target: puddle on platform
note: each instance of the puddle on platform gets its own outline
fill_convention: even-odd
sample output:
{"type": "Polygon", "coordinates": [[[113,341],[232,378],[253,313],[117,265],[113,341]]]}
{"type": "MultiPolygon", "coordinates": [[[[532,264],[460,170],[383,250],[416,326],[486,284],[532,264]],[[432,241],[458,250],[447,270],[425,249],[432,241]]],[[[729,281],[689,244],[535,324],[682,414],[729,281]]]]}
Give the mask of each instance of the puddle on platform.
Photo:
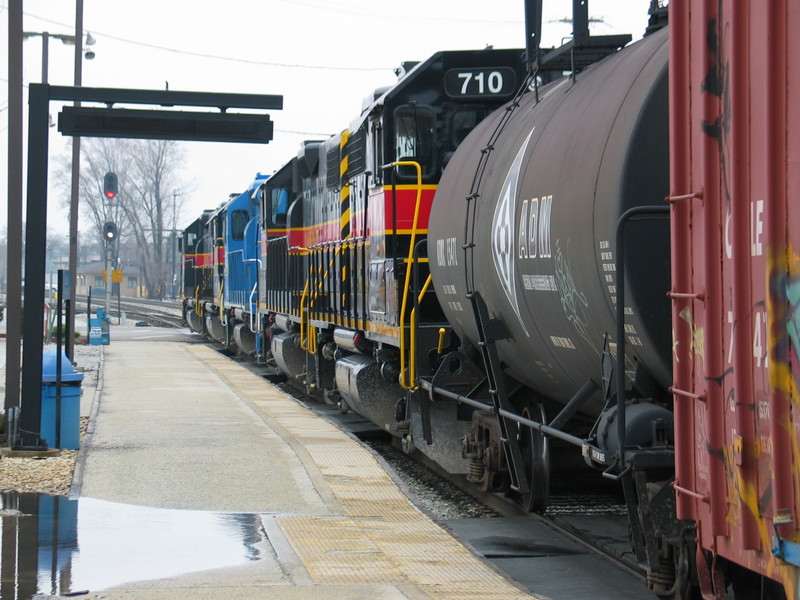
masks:
{"type": "Polygon", "coordinates": [[[260,558],[259,547],[265,539],[259,515],[148,508],[85,498],[71,500],[65,497],[34,494],[1,493],[0,498],[0,599],[5,600],[23,600],[39,595],[53,595],[87,591],[92,592],[135,581],[149,580],[246,563],[260,558]]]}

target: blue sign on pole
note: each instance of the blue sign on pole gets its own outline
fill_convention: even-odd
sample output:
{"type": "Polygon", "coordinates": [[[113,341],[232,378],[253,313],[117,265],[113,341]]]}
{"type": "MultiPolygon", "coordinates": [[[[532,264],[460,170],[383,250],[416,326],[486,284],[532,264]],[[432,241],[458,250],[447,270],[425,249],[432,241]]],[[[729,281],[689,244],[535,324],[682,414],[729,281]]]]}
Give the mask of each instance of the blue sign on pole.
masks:
{"type": "Polygon", "coordinates": [[[67,299],[71,297],[71,272],[68,270],[58,270],[61,274],[62,278],[62,284],[63,288],[62,293],[62,297],[67,299]]]}

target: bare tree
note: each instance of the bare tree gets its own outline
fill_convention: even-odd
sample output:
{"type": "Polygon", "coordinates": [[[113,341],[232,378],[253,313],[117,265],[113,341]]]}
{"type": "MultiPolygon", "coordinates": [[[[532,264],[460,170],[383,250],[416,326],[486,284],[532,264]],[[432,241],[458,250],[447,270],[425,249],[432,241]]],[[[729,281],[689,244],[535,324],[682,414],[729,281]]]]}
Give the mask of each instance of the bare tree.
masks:
{"type": "Polygon", "coordinates": [[[184,152],[177,142],[160,140],[154,141],[135,140],[131,142],[129,171],[126,183],[126,197],[129,201],[122,206],[132,227],[132,231],[141,250],[141,264],[151,296],[164,297],[170,272],[170,257],[165,237],[173,218],[173,195],[182,193],[176,185],[176,174],[184,161],[184,152]]]}
{"type": "MultiPolygon", "coordinates": [[[[82,160],[80,190],[82,213],[88,217],[101,241],[104,222],[112,221],[116,224],[120,238],[134,239],[142,274],[149,297],[162,297],[166,289],[171,263],[165,236],[182,205],[173,200],[183,193],[185,186],[179,176],[185,160],[184,148],[175,141],[153,140],[127,140],[98,138],[83,140],[81,147],[82,160]],[[114,172],[118,175],[119,191],[114,201],[108,201],[103,194],[103,182],[106,172],[114,172]]],[[[67,164],[63,164],[57,173],[66,173],[67,164]]]]}

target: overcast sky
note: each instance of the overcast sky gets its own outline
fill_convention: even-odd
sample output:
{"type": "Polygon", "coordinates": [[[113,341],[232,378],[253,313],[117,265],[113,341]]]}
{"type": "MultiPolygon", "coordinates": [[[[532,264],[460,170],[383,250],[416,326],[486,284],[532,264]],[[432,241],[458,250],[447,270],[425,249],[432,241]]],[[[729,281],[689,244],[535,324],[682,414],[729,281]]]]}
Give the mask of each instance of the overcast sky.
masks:
{"type": "MultiPolygon", "coordinates": [[[[345,128],[359,113],[362,99],[378,87],[395,82],[394,68],[405,60],[423,60],[438,50],[521,47],[524,43],[524,0],[406,0],[402,3],[373,0],[229,0],[225,3],[193,0],[84,0],[84,27],[96,40],[94,60],[83,62],[83,86],[155,89],[181,90],[275,94],[284,95],[284,110],[270,112],[275,129],[274,139],[269,145],[187,143],[186,180],[192,180],[193,192],[187,199],[179,226],[188,224],[205,208],[215,207],[231,193],[243,190],[258,171],[271,173],[292,158],[303,139],[321,139],[345,128]]],[[[590,16],[602,22],[591,27],[594,34],[631,33],[637,40],[646,28],[649,0],[590,0],[590,16]]],[[[7,214],[8,70],[8,0],[0,0],[0,43],[4,58],[0,67],[0,199],[0,228],[5,228],[7,214]]],[[[25,31],[74,34],[74,0],[23,0],[25,31]]],[[[556,44],[570,32],[570,25],[562,21],[571,15],[571,0],[544,0],[544,44],[556,44]]],[[[49,51],[49,83],[72,86],[74,49],[51,39],[49,51]]],[[[24,42],[24,85],[41,81],[41,40],[33,37],[24,42]]],[[[49,230],[65,229],[65,213],[56,208],[63,196],[50,182],[49,230]]],[[[54,158],[67,152],[66,140],[52,127],[50,142],[51,172],[54,158]]]]}

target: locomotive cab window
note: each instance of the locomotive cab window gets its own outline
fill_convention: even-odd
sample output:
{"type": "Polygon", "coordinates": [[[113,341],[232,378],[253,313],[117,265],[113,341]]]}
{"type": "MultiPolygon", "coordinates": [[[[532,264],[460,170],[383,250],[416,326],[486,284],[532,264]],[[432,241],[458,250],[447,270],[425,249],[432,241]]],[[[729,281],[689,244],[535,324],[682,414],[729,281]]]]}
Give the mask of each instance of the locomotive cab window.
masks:
{"type": "Polygon", "coordinates": [[[451,141],[453,150],[460,145],[469,133],[489,114],[490,110],[484,107],[476,107],[468,110],[458,110],[453,113],[451,124],[451,141]]]}
{"type": "Polygon", "coordinates": [[[383,179],[383,170],[382,168],[385,163],[384,159],[383,142],[383,128],[380,121],[376,119],[370,123],[370,137],[371,143],[368,148],[369,154],[368,160],[372,171],[372,185],[380,185],[383,179]]]}
{"type": "Polygon", "coordinates": [[[193,251],[196,245],[198,240],[198,236],[196,232],[186,231],[183,237],[179,238],[180,244],[179,250],[189,253],[193,251]]]}
{"type": "MultiPolygon", "coordinates": [[[[423,178],[430,177],[435,171],[434,135],[435,129],[435,114],[429,106],[405,105],[397,108],[394,112],[394,149],[396,161],[413,161],[420,164],[423,178]]],[[[416,169],[412,166],[400,166],[397,170],[398,176],[402,178],[416,178],[416,169]]]]}
{"type": "Polygon", "coordinates": [[[270,199],[270,212],[273,223],[277,226],[285,226],[286,222],[286,216],[288,209],[288,191],[284,188],[279,188],[277,189],[273,189],[268,192],[270,199]]]}
{"type": "Polygon", "coordinates": [[[230,235],[232,239],[236,241],[242,241],[244,238],[244,231],[249,219],[247,210],[236,210],[231,213],[230,221],[231,227],[230,235]]]}

